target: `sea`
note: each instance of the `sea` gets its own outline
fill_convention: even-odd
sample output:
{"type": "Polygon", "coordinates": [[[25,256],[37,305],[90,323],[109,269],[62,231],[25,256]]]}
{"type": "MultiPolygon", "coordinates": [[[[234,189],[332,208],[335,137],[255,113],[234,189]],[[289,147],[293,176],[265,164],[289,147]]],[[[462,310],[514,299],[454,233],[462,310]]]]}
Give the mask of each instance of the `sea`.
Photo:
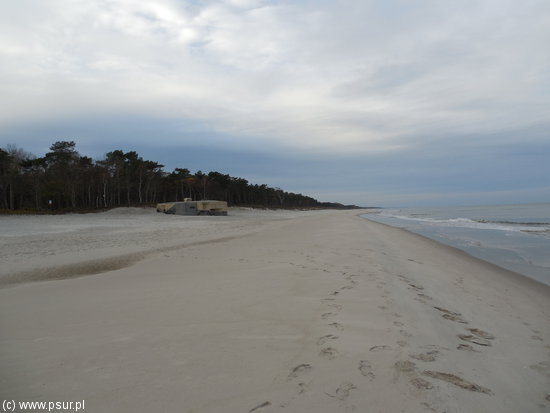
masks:
{"type": "Polygon", "coordinates": [[[550,285],[550,203],[535,204],[476,206],[420,208],[393,208],[381,209],[374,213],[362,215],[364,218],[405,229],[462,250],[469,254],[544,283],[550,285]]]}

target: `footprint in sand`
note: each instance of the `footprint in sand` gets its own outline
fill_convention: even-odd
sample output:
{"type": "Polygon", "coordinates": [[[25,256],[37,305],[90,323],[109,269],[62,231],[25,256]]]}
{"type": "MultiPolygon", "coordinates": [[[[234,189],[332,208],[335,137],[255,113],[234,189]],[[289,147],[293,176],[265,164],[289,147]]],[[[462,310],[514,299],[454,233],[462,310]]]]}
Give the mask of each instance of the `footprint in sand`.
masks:
{"type": "Polygon", "coordinates": [[[433,300],[433,298],[428,295],[427,295],[423,293],[418,293],[417,296],[423,299],[428,300],[433,300]]]}
{"type": "Polygon", "coordinates": [[[303,373],[310,371],[313,367],[309,364],[305,364],[305,363],[297,366],[292,369],[287,378],[289,380],[296,378],[303,373]]]}
{"type": "Polygon", "coordinates": [[[358,368],[362,375],[369,378],[370,382],[371,381],[375,378],[375,374],[372,371],[372,366],[369,361],[365,360],[360,360],[358,368]]]}
{"type": "Polygon", "coordinates": [[[356,389],[356,387],[353,383],[349,382],[343,382],[336,390],[336,398],[337,398],[342,401],[347,399],[350,395],[350,391],[356,389]]]}
{"type": "Polygon", "coordinates": [[[336,310],[340,311],[343,307],[342,305],[338,304],[328,304],[327,306],[335,309],[336,310]]]}
{"type": "Polygon", "coordinates": [[[258,410],[271,405],[272,404],[268,401],[266,401],[256,406],[250,410],[249,409],[249,413],[252,413],[258,410]]]}
{"type": "Polygon", "coordinates": [[[466,341],[482,346],[491,346],[491,342],[489,340],[471,335],[459,334],[458,336],[461,340],[466,341]]]}
{"type": "Polygon", "coordinates": [[[409,376],[410,376],[415,372],[416,368],[416,367],[415,363],[409,360],[400,360],[396,362],[395,362],[394,366],[395,370],[393,377],[391,381],[392,383],[396,383],[401,375],[401,374],[405,374],[409,376]]]}
{"type": "Polygon", "coordinates": [[[471,345],[467,344],[459,344],[457,347],[458,350],[467,351],[477,352],[471,345]]]}
{"type": "Polygon", "coordinates": [[[423,290],[424,290],[424,287],[417,285],[411,283],[411,284],[408,285],[413,289],[418,291],[423,290]]]}
{"type": "Polygon", "coordinates": [[[430,377],[448,382],[454,385],[459,387],[470,391],[479,392],[487,394],[492,394],[492,391],[486,388],[471,382],[469,382],[462,378],[453,374],[441,372],[425,370],[422,374],[430,377]]]}
{"type": "Polygon", "coordinates": [[[414,378],[410,381],[412,385],[418,389],[424,390],[428,390],[433,388],[433,385],[429,382],[421,378],[417,377],[418,378],[414,378]]]}
{"type": "Polygon", "coordinates": [[[462,318],[460,313],[451,311],[447,309],[436,306],[433,306],[433,308],[443,313],[442,317],[448,320],[454,321],[465,324],[468,324],[468,321],[467,321],[462,318]]]}
{"type": "Polygon", "coordinates": [[[468,324],[468,321],[464,320],[462,317],[449,314],[443,314],[442,317],[448,320],[453,321],[460,322],[458,323],[468,324]]]}
{"type": "Polygon", "coordinates": [[[395,369],[399,372],[413,372],[416,368],[416,367],[415,363],[410,361],[411,360],[399,360],[401,361],[397,361],[394,365],[395,369]]]}
{"type": "Polygon", "coordinates": [[[308,385],[305,383],[298,383],[297,388],[297,392],[298,394],[302,394],[306,393],[309,389],[308,385]]]}
{"type": "Polygon", "coordinates": [[[319,355],[320,356],[327,359],[331,360],[336,358],[337,357],[339,353],[335,348],[331,347],[327,347],[320,350],[319,355]]]}
{"type": "Polygon", "coordinates": [[[437,413],[439,412],[428,403],[424,402],[420,404],[425,407],[427,407],[425,408],[432,412],[437,413]]]}
{"type": "Polygon", "coordinates": [[[411,354],[409,356],[414,359],[426,362],[431,362],[435,361],[437,356],[439,355],[439,351],[435,350],[433,350],[425,353],[411,354]]]}
{"type": "Polygon", "coordinates": [[[549,378],[550,378],[550,361],[545,361],[541,362],[537,363],[539,364],[531,365],[530,368],[536,371],[549,378]]]}
{"type": "Polygon", "coordinates": [[[327,341],[332,340],[338,339],[339,337],[340,336],[329,334],[319,338],[317,341],[317,345],[322,346],[320,345],[324,345],[327,341]]]}
{"type": "Polygon", "coordinates": [[[330,312],[326,312],[328,313],[323,313],[321,316],[322,319],[325,320],[331,317],[337,316],[335,315],[337,314],[330,312]]]}
{"type": "Polygon", "coordinates": [[[443,346],[432,344],[425,344],[427,345],[422,345],[421,348],[431,350],[449,350],[449,348],[443,346]]]}
{"type": "Polygon", "coordinates": [[[373,352],[385,350],[390,350],[392,349],[391,346],[387,345],[378,345],[370,348],[369,351],[373,352]]]}
{"type": "Polygon", "coordinates": [[[394,321],[393,324],[397,327],[403,327],[404,325],[405,324],[399,321],[394,321]]]}
{"type": "Polygon", "coordinates": [[[461,314],[457,312],[454,312],[445,308],[440,307],[436,306],[433,306],[433,308],[437,310],[446,314],[457,315],[455,316],[460,316],[461,314]]]}
{"type": "Polygon", "coordinates": [[[468,328],[466,329],[472,333],[472,334],[485,339],[491,340],[495,339],[494,335],[485,331],[475,328],[468,328]]]}
{"type": "Polygon", "coordinates": [[[356,387],[353,383],[349,382],[345,382],[341,384],[340,384],[338,388],[336,389],[335,394],[336,395],[332,395],[326,392],[324,393],[330,397],[335,398],[339,400],[343,401],[347,399],[350,395],[350,392],[355,389],[356,389],[356,387]]]}
{"type": "Polygon", "coordinates": [[[478,345],[485,346],[492,346],[489,340],[493,340],[495,338],[492,334],[482,330],[475,328],[468,328],[467,330],[472,333],[471,335],[463,334],[457,336],[462,340],[470,342],[478,345]]]}
{"type": "Polygon", "coordinates": [[[335,322],[328,324],[328,325],[335,328],[339,331],[343,331],[344,330],[344,326],[341,324],[337,322],[335,322]]]}

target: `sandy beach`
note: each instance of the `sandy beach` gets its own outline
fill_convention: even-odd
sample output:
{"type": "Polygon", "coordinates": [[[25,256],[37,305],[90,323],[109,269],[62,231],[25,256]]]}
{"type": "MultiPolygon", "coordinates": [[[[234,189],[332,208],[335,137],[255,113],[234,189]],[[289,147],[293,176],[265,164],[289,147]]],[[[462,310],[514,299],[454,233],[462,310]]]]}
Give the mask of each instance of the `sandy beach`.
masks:
{"type": "Polygon", "coordinates": [[[229,217],[186,217],[158,214],[152,210],[122,208],[103,213],[60,216],[0,217],[0,398],[18,401],[82,401],[88,412],[296,412],[550,412],[550,288],[415,234],[361,218],[358,211],[284,211],[232,210],[229,217]]]}

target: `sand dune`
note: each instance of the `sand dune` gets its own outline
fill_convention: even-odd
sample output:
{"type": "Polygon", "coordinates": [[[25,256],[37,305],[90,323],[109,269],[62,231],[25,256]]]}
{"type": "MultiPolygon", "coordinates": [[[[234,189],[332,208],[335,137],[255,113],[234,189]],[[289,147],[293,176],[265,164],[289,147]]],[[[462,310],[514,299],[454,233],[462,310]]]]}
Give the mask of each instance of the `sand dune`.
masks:
{"type": "Polygon", "coordinates": [[[34,234],[20,226],[1,237],[2,255],[0,314],[2,334],[0,338],[0,391],[5,400],[86,400],[86,411],[279,412],[536,412],[550,410],[550,288],[414,234],[359,218],[356,211],[284,212],[235,211],[234,216],[193,219],[122,210],[107,214],[69,217],[65,231],[47,230],[49,217],[35,217],[34,234]],[[103,264],[90,268],[94,260],[103,264]]]}

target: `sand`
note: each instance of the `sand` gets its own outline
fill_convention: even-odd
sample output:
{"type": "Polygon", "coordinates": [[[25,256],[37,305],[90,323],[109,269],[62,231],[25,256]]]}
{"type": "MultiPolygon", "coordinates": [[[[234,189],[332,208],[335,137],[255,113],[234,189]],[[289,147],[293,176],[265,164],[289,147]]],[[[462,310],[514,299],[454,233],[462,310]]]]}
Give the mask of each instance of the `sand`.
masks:
{"type": "Polygon", "coordinates": [[[85,401],[88,412],[176,411],[181,412],[537,412],[550,410],[550,288],[412,233],[359,218],[356,211],[280,212],[237,210],[231,216],[202,218],[167,216],[143,210],[120,209],[108,213],[53,217],[0,217],[2,266],[0,273],[0,398],[18,401],[85,401]]]}

